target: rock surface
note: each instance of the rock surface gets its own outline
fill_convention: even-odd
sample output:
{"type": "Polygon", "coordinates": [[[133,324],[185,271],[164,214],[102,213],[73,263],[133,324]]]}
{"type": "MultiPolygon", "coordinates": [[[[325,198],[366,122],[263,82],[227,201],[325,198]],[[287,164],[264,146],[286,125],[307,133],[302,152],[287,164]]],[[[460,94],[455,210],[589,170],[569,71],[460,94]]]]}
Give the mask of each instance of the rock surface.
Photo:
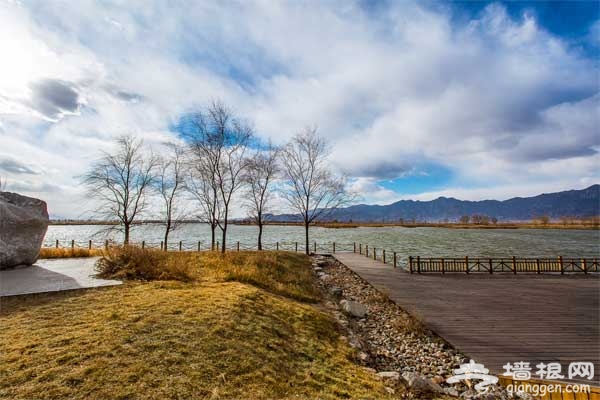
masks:
{"type": "Polygon", "coordinates": [[[340,303],[342,310],[353,317],[362,318],[367,314],[367,308],[362,304],[358,302],[349,300],[342,300],[340,303]]]}
{"type": "Polygon", "coordinates": [[[42,242],[47,230],[49,220],[46,203],[41,200],[9,192],[0,192],[0,269],[5,269],[22,265],[31,265],[37,261],[42,242]]]}

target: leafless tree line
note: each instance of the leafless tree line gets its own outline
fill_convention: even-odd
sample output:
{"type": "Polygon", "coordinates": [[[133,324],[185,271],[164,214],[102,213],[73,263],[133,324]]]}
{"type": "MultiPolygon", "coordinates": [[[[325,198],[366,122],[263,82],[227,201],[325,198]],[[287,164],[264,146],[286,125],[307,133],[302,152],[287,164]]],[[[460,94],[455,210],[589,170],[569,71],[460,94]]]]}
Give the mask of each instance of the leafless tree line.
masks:
{"type": "Polygon", "coordinates": [[[168,244],[169,233],[176,229],[183,220],[196,219],[209,225],[211,232],[211,249],[216,249],[217,233],[221,235],[221,251],[226,252],[228,227],[234,199],[243,193],[243,206],[250,220],[258,226],[257,246],[261,251],[263,228],[267,215],[272,212],[274,194],[278,193],[280,197],[302,221],[305,228],[306,252],[309,253],[309,227],[316,221],[325,217],[335,209],[349,203],[352,197],[345,189],[345,179],[333,173],[327,162],[329,148],[326,141],[317,134],[316,128],[308,128],[296,134],[287,145],[280,147],[259,142],[250,123],[239,118],[223,103],[215,101],[206,108],[188,116],[182,135],[184,139],[181,144],[167,143],[160,156],[145,147],[141,140],[130,136],[119,138],[116,143],[116,151],[104,153],[82,178],[89,195],[100,202],[100,214],[107,219],[117,219],[124,232],[124,243],[129,244],[131,225],[148,212],[151,202],[150,197],[157,197],[161,206],[161,218],[164,223],[164,247],[168,244]]]}

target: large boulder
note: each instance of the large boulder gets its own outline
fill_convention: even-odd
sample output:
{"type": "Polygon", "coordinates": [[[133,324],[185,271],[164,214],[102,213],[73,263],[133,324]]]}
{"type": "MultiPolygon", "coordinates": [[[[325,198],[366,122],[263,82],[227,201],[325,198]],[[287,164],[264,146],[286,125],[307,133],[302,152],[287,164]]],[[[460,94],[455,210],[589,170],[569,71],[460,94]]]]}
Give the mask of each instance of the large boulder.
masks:
{"type": "Polygon", "coordinates": [[[49,219],[46,203],[41,200],[9,192],[0,192],[0,270],[21,265],[31,265],[37,261],[42,243],[47,230],[49,219]]]}

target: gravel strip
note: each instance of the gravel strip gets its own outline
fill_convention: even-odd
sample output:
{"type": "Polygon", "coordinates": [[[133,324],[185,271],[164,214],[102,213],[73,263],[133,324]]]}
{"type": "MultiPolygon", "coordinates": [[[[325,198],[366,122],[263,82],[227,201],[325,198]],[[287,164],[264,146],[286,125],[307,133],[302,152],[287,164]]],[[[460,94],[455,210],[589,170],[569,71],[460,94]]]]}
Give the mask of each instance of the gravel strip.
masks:
{"type": "Polygon", "coordinates": [[[330,257],[313,256],[312,265],[321,287],[327,298],[325,305],[346,331],[344,338],[356,351],[357,363],[371,369],[389,384],[390,394],[399,385],[407,387],[410,392],[406,398],[433,398],[432,395],[470,399],[533,399],[528,395],[511,395],[500,387],[495,387],[484,394],[479,394],[471,387],[479,381],[467,384],[461,383],[452,385],[445,382],[447,378],[453,375],[456,368],[470,360],[433,332],[348,268],[330,257]]]}

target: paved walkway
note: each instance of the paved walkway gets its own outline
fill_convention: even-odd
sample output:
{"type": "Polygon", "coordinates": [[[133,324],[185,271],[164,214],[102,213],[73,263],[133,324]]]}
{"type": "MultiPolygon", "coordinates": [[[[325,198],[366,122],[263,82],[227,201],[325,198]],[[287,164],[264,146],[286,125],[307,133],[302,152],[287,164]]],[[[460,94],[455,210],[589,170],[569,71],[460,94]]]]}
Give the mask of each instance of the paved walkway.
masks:
{"type": "Polygon", "coordinates": [[[433,330],[468,356],[482,363],[494,373],[502,373],[504,363],[529,362],[535,372],[535,366],[541,362],[560,362],[566,375],[569,363],[577,361],[594,362],[595,374],[592,384],[598,385],[600,381],[600,278],[587,276],[526,276],[475,274],[431,274],[413,275],[355,253],[336,253],[335,257],[371,284],[385,293],[400,306],[412,314],[417,316],[433,330]]]}
{"type": "Polygon", "coordinates": [[[0,296],[6,296],[57,291],[117,285],[121,284],[121,281],[112,280],[98,279],[93,277],[94,271],[94,265],[98,257],[91,258],[76,258],[62,259],[40,260],[34,266],[14,269],[10,270],[0,271],[0,296]]]}

